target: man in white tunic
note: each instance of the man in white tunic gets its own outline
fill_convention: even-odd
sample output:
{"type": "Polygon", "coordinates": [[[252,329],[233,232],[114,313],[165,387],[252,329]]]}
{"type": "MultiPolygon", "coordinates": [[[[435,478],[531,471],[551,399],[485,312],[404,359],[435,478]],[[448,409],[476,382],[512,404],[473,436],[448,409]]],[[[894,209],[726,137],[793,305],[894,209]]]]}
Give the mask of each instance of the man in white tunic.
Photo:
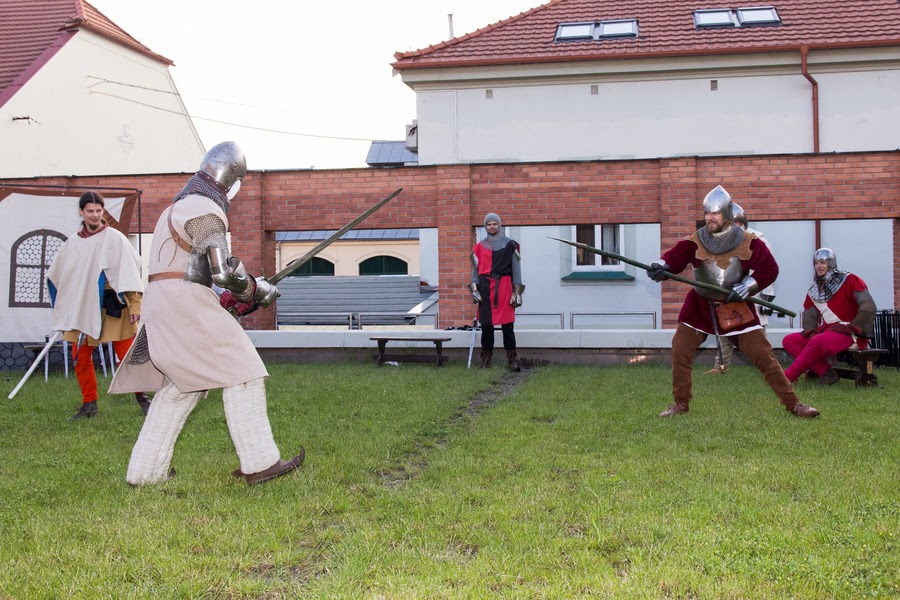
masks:
{"type": "MultiPolygon", "coordinates": [[[[97,191],[87,191],[79,198],[79,214],[83,219],[81,229],[65,241],[47,273],[47,283],[52,305],[52,328],[63,332],[63,339],[71,343],[75,374],[81,388],[82,404],[73,419],[91,418],[98,414],[98,397],[97,380],[92,354],[99,344],[111,342],[119,359],[123,358],[131,345],[140,320],[143,286],[140,257],[122,233],[110,227],[104,217],[105,199],[97,191]]],[[[141,391],[134,394],[143,414],[147,414],[150,401],[141,391]]]]}
{"type": "Polygon", "coordinates": [[[241,467],[232,473],[253,485],[278,477],[298,468],[304,459],[304,450],[289,460],[282,460],[268,421],[264,380],[269,375],[252,342],[232,314],[224,309],[211,284],[222,287],[239,315],[270,305],[278,297],[278,289],[263,279],[250,276],[240,261],[230,254],[226,238],[228,219],[226,214],[247,170],[243,151],[233,142],[224,142],[213,147],[204,158],[198,171],[162,214],[154,231],[150,256],[149,283],[144,300],[143,325],[132,348],[114,378],[110,391],[119,392],[141,389],[158,389],[133,451],[125,479],[134,486],[166,481],[172,474],[169,469],[176,440],[189,414],[209,389],[222,388],[225,416],[241,467]]]}

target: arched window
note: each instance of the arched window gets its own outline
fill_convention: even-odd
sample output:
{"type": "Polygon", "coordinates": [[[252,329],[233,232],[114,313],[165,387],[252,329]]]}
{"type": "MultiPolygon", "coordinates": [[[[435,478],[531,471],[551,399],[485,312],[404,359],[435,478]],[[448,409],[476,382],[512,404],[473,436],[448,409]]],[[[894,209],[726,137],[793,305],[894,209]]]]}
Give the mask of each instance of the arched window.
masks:
{"type": "Polygon", "coordinates": [[[46,271],[55,259],[60,248],[67,238],[57,231],[40,229],[26,233],[12,244],[10,262],[10,288],[9,307],[31,307],[50,308],[50,299],[46,284],[46,271]]]}
{"type": "Polygon", "coordinates": [[[290,276],[334,276],[335,272],[335,264],[327,260],[317,257],[313,257],[312,259],[290,274],[290,276]]]}
{"type": "Polygon", "coordinates": [[[407,262],[395,257],[384,255],[379,255],[365,260],[359,264],[359,275],[408,275],[408,266],[407,262]]]}

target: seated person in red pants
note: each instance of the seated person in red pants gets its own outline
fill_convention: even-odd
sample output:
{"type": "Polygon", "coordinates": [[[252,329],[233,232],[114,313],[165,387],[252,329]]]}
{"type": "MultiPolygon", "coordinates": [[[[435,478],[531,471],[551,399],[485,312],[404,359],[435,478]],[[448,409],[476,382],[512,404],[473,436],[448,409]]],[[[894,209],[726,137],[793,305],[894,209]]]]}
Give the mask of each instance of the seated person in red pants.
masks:
{"type": "MultiPolygon", "coordinates": [[[[130,347],[139,323],[143,288],[140,259],[125,235],[109,226],[104,218],[105,200],[98,192],[88,191],[79,198],[79,214],[83,220],[81,229],[65,241],[47,273],[47,284],[53,306],[53,329],[63,331],[63,339],[73,344],[74,370],[82,391],[82,405],[72,419],[91,418],[97,414],[97,380],[92,358],[93,350],[101,343],[112,342],[117,356],[122,359],[130,347]]],[[[136,393],[135,398],[146,416],[150,402],[144,393],[136,393]]]]}
{"type": "Polygon", "coordinates": [[[783,347],[796,360],[785,370],[785,374],[792,383],[809,370],[816,378],[816,382],[822,385],[829,385],[837,382],[839,378],[831,366],[832,357],[851,348],[855,343],[859,349],[868,348],[868,338],[873,337],[876,306],[865,282],[854,274],[838,270],[835,252],[828,248],[821,248],[814,253],[813,261],[815,272],[814,281],[805,298],[801,318],[802,332],[789,334],[783,339],[783,347]]]}

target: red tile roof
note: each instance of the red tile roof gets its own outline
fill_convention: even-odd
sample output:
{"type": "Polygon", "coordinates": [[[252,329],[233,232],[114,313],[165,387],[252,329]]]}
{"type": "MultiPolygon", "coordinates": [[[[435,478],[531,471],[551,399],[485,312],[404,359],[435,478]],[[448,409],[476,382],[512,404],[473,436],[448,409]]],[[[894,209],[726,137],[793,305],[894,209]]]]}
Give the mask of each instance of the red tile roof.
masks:
{"type": "Polygon", "coordinates": [[[394,67],[400,69],[554,62],[664,56],[765,52],[800,48],[845,48],[900,45],[900,2],[893,0],[717,0],[552,0],[547,3],[469,34],[416,51],[396,53],[394,67]],[[692,11],[699,9],[746,8],[773,5],[783,22],[777,26],[696,29],[692,11]],[[554,42],[557,26],[562,23],[587,22],[617,19],[638,19],[639,37],[581,41],[554,42]]]}
{"type": "Polygon", "coordinates": [[[4,104],[80,29],[86,29],[167,65],[173,65],[172,61],[155,53],[129,35],[86,1],[82,0],[0,0],[0,107],[4,104]]]}

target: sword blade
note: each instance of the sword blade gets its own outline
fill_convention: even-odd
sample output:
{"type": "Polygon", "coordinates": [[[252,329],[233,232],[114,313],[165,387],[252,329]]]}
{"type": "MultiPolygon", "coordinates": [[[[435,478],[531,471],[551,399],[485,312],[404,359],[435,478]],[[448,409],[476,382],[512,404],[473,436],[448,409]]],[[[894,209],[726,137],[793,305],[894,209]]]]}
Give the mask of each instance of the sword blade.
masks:
{"type": "Polygon", "coordinates": [[[310,260],[345,233],[357,225],[372,214],[378,210],[401,192],[403,188],[399,188],[344,226],[325,240],[320,243],[301,257],[292,261],[284,268],[267,280],[271,283],[276,284],[310,260]]]}
{"type": "MultiPolygon", "coordinates": [[[[646,271],[650,270],[651,266],[638,261],[613,252],[595,248],[583,243],[548,236],[548,238],[603,256],[615,259],[640,268],[646,271]]],[[[731,291],[716,285],[698,281],[667,272],[666,277],[675,281],[685,283],[692,286],[706,289],[726,295],[727,296],[731,291]]],[[[747,297],[746,301],[770,308],[780,313],[786,314],[792,317],[796,317],[796,313],[785,308],[755,297],[747,297]]]]}

